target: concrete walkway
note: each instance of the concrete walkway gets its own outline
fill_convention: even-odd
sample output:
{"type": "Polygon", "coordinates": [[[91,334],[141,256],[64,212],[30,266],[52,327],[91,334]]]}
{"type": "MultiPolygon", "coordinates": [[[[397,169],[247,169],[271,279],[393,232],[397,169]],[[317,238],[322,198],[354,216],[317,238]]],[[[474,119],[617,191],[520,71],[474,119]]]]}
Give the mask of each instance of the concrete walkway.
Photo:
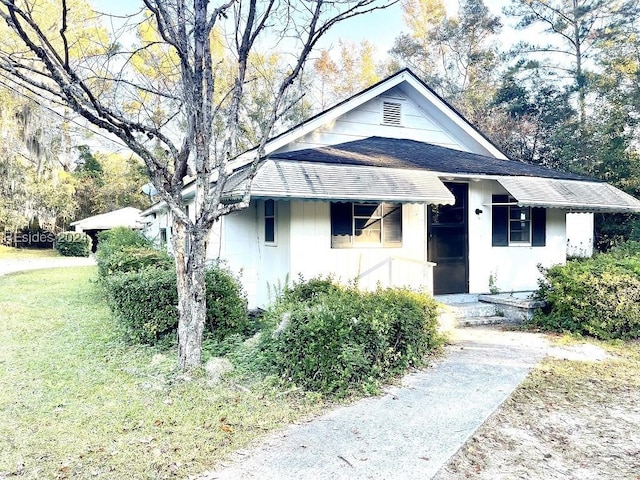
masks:
{"type": "Polygon", "coordinates": [[[10,259],[0,259],[0,276],[21,271],[34,270],[64,267],[89,266],[95,265],[95,259],[92,257],[57,257],[52,258],[32,258],[10,259]]]}
{"type": "Polygon", "coordinates": [[[522,381],[530,370],[545,356],[548,346],[543,336],[522,332],[511,332],[490,328],[470,328],[454,331],[454,345],[447,347],[446,356],[425,370],[405,376],[401,386],[391,388],[381,397],[363,399],[349,406],[339,408],[306,424],[293,425],[249,450],[238,452],[227,467],[207,473],[199,478],[208,480],[219,479],[332,479],[430,479],[437,473],[475,431],[502,403],[522,381]]]}

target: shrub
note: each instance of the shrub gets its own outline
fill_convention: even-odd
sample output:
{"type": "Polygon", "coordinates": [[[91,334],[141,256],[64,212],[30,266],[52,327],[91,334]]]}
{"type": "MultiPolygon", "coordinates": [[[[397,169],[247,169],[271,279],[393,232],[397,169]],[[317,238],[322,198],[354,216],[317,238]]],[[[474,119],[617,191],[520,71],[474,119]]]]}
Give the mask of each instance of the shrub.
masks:
{"type": "Polygon", "coordinates": [[[146,238],[141,232],[135,231],[125,227],[118,227],[113,229],[101,232],[98,236],[98,243],[96,251],[96,259],[98,267],[98,274],[101,279],[109,273],[109,260],[112,255],[120,251],[126,247],[144,247],[152,250],[153,245],[151,241],[146,238]]]}
{"type": "Polygon", "coordinates": [[[174,270],[149,267],[139,271],[133,271],[113,274],[103,279],[107,296],[107,301],[118,322],[125,337],[130,341],[134,343],[155,344],[166,335],[176,332],[178,321],[176,275],[174,270]]]}
{"type": "MultiPolygon", "coordinates": [[[[169,334],[174,334],[178,324],[178,302],[176,276],[175,270],[171,268],[151,267],[117,272],[107,276],[103,280],[109,306],[120,324],[125,337],[130,341],[136,343],[155,344],[169,334]]],[[[250,324],[248,316],[245,296],[238,281],[230,272],[218,266],[209,269],[206,274],[207,317],[204,331],[207,335],[219,340],[234,334],[244,335],[250,332],[250,324]]]]}
{"type": "Polygon", "coordinates": [[[637,252],[637,246],[627,245],[614,250],[606,254],[600,254],[591,259],[569,262],[563,266],[556,266],[542,271],[545,277],[541,280],[537,296],[547,302],[547,306],[535,314],[533,323],[545,329],[556,331],[565,331],[593,336],[600,339],[627,338],[636,338],[640,336],[640,255],[636,254],[632,256],[628,253],[637,252]]]}
{"type": "Polygon", "coordinates": [[[163,269],[171,269],[173,266],[173,260],[166,252],[158,250],[154,248],[134,246],[126,246],[112,252],[109,256],[104,256],[101,261],[101,267],[103,271],[103,276],[118,273],[137,271],[153,266],[163,269]]]}
{"type": "Polygon", "coordinates": [[[87,234],[78,232],[62,232],[56,236],[55,248],[62,256],[83,257],[88,257],[91,251],[91,239],[87,234]]]}
{"type": "Polygon", "coordinates": [[[216,266],[207,270],[205,279],[206,285],[207,318],[206,329],[207,333],[216,339],[222,339],[233,334],[247,334],[251,332],[246,297],[239,280],[228,270],[220,266],[216,266]]]}
{"type": "Polygon", "coordinates": [[[331,395],[344,396],[354,389],[369,393],[376,392],[382,380],[403,372],[411,365],[421,365],[427,352],[441,343],[437,330],[437,314],[435,301],[427,296],[402,289],[390,289],[373,292],[361,292],[353,288],[328,287],[327,281],[312,279],[305,285],[300,284],[285,292],[265,315],[266,330],[261,339],[260,352],[262,365],[285,379],[309,389],[331,395]],[[308,296],[313,284],[319,285],[326,290],[308,296]],[[301,294],[307,300],[291,299],[301,294]]]}

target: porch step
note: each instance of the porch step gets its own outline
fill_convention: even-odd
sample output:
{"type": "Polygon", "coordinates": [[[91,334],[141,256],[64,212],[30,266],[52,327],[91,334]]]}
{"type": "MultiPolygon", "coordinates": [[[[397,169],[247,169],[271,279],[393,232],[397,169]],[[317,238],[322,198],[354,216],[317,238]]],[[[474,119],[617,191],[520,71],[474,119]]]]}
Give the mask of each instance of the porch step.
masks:
{"type": "Polygon", "coordinates": [[[491,317],[496,315],[496,307],[493,303],[476,302],[453,303],[444,305],[444,310],[448,313],[452,314],[456,319],[487,317],[491,317]]]}
{"type": "Polygon", "coordinates": [[[488,325],[499,325],[511,323],[515,322],[504,316],[492,315],[494,316],[480,317],[471,317],[461,318],[457,319],[457,325],[460,327],[470,327],[488,325]]]}

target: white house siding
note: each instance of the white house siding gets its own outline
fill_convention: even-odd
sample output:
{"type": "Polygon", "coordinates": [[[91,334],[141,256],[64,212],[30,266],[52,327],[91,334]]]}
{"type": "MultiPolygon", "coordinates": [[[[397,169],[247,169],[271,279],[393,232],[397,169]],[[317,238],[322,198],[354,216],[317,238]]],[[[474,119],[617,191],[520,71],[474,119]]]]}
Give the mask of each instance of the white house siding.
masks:
{"type": "Polygon", "coordinates": [[[256,292],[256,305],[262,307],[273,301],[277,292],[285,286],[289,276],[290,262],[290,201],[275,201],[275,242],[269,243],[265,242],[264,213],[264,200],[256,201],[258,216],[257,242],[258,268],[256,292]]]}
{"type": "Polygon", "coordinates": [[[220,248],[220,258],[226,261],[231,270],[240,276],[241,280],[249,299],[249,307],[254,309],[258,282],[258,271],[259,267],[256,241],[258,236],[257,227],[257,207],[253,201],[248,208],[228,215],[223,218],[221,226],[222,234],[222,244],[220,248]]]}
{"type": "Polygon", "coordinates": [[[340,282],[350,282],[360,276],[359,287],[366,289],[373,289],[379,284],[384,287],[389,285],[422,288],[428,281],[428,270],[424,266],[425,253],[424,218],[424,205],[403,204],[403,243],[401,248],[331,248],[330,202],[313,202],[291,201],[291,272],[294,277],[301,273],[305,278],[332,273],[340,282]]]}
{"type": "Polygon", "coordinates": [[[445,130],[440,124],[435,121],[430,113],[422,109],[399,89],[395,88],[384,95],[371,100],[339,117],[334,121],[319,128],[282,148],[278,152],[290,151],[329,145],[333,145],[375,136],[408,139],[431,143],[442,146],[462,150],[469,150],[445,130]],[[382,105],[384,101],[402,103],[402,126],[391,126],[382,124],[382,105]]]}
{"type": "Polygon", "coordinates": [[[591,257],[594,252],[594,217],[593,213],[567,213],[566,218],[567,242],[567,256],[591,257]]]}
{"type": "Polygon", "coordinates": [[[469,196],[469,293],[484,293],[489,291],[491,276],[495,287],[504,292],[533,290],[537,288],[537,280],[541,276],[536,265],[540,264],[546,267],[565,263],[566,230],[565,225],[565,211],[558,209],[547,209],[546,220],[546,245],[542,247],[519,246],[499,247],[492,247],[492,230],[491,207],[492,195],[506,193],[496,181],[470,182],[469,196]],[[477,208],[483,211],[479,214],[474,213],[477,208]]]}

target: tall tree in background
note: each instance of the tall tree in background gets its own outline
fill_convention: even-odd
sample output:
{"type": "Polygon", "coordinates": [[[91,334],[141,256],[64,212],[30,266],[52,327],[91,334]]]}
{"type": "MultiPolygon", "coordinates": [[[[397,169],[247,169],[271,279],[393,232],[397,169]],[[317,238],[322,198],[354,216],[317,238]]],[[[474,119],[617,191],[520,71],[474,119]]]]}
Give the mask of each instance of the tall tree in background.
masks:
{"type": "Polygon", "coordinates": [[[340,39],[338,43],[339,47],[339,53],[334,60],[327,49],[322,50],[319,57],[313,63],[314,72],[316,79],[317,103],[322,110],[333,104],[345,99],[354,94],[363,90],[379,81],[378,68],[374,57],[375,53],[375,46],[367,40],[357,43],[340,39]]]}
{"type": "Polygon", "coordinates": [[[566,79],[577,95],[577,105],[580,126],[583,130],[586,125],[586,99],[589,89],[589,79],[594,66],[591,62],[596,52],[594,46],[615,21],[622,20],[618,13],[628,2],[620,0],[512,0],[511,5],[505,9],[505,14],[518,19],[516,28],[521,29],[540,30],[544,35],[537,35],[541,42],[521,42],[514,51],[521,56],[526,56],[532,60],[536,68],[543,68],[552,72],[560,78],[566,79]]]}
{"type": "Polygon", "coordinates": [[[179,363],[182,368],[200,364],[202,335],[205,317],[205,243],[215,221],[224,215],[247,207],[250,199],[249,185],[264,154],[265,145],[275,125],[291,107],[286,93],[301,72],[311,51],[321,37],[336,23],[393,3],[382,0],[324,1],[231,0],[214,4],[206,0],[144,0],[144,16],[134,21],[147,24],[157,32],[157,42],[141,41],[133,51],[121,51],[113,41],[91,47],[99,51],[89,55],[71,56],[79,32],[86,31],[85,23],[73,21],[72,0],[40,0],[35,4],[21,0],[0,0],[0,14],[8,27],[12,42],[0,46],[0,68],[5,78],[48,99],[69,107],[93,124],[116,136],[144,161],[154,186],[171,211],[173,222],[173,247],[178,280],[179,314],[178,337],[179,363]],[[274,45],[286,38],[291,54],[289,68],[275,80],[268,116],[259,135],[260,141],[248,159],[247,185],[242,200],[232,204],[222,203],[225,184],[231,173],[231,161],[240,153],[237,140],[246,106],[249,59],[257,44],[274,45]],[[132,65],[131,59],[153,48],[175,64],[168,80],[176,87],[170,90],[158,89],[157,84],[132,65]],[[212,33],[219,27],[235,60],[232,82],[220,82],[215,68],[219,61],[212,47],[212,33]],[[191,178],[195,207],[188,216],[182,194],[184,184],[191,178]],[[47,10],[47,18],[37,15],[38,8],[47,10]],[[161,118],[154,117],[160,103],[162,107],[161,118]]]}
{"type": "Polygon", "coordinates": [[[408,0],[403,3],[405,21],[411,32],[398,37],[390,53],[396,59],[396,66],[408,66],[416,70],[423,80],[457,108],[472,122],[491,135],[493,131],[492,117],[487,113],[498,83],[499,52],[497,39],[501,29],[501,20],[491,13],[482,0],[461,0],[457,16],[447,17],[443,3],[438,0],[408,0]]]}

